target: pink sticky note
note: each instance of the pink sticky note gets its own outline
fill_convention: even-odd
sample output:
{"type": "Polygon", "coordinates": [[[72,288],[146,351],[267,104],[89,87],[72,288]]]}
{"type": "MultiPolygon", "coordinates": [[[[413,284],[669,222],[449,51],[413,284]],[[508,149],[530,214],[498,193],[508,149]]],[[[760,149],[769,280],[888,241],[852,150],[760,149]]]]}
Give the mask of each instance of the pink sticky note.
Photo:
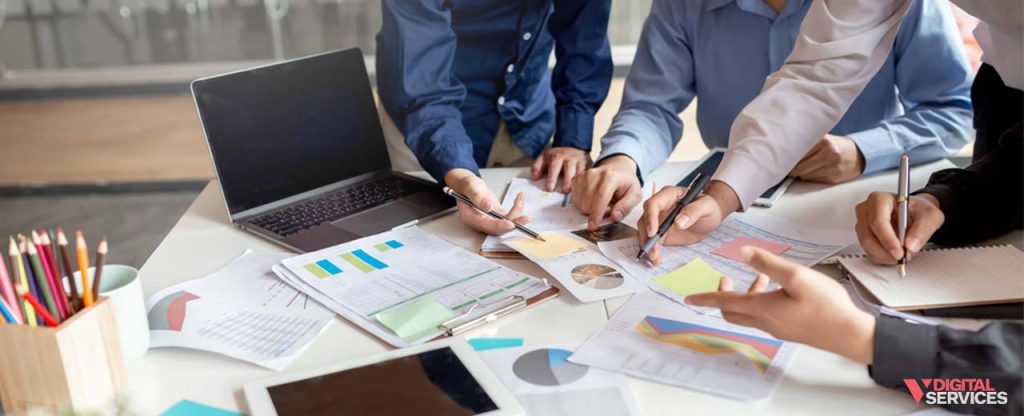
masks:
{"type": "Polygon", "coordinates": [[[740,253],[740,249],[745,246],[752,246],[764,249],[774,254],[779,255],[789,250],[791,246],[786,244],[747,237],[739,237],[731,241],[718,247],[711,253],[738,261],[743,261],[740,253]]]}

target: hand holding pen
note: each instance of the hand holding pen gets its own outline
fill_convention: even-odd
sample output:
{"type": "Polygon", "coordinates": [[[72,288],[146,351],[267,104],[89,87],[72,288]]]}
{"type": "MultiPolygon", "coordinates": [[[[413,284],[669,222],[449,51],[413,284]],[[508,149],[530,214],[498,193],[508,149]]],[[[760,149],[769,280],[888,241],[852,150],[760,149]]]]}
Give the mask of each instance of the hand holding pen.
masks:
{"type": "Polygon", "coordinates": [[[710,177],[699,173],[685,190],[678,188],[667,188],[654,196],[643,205],[645,211],[638,224],[639,228],[638,237],[643,244],[637,255],[637,262],[647,256],[656,264],[659,260],[658,243],[667,235],[674,225],[684,228],[691,226],[695,221],[686,215],[680,215],[683,209],[695,201],[702,193],[710,181],[710,177]],[[662,209],[670,201],[674,202],[673,208],[664,217],[656,230],[652,225],[655,219],[662,217],[666,213],[662,209]]]}
{"type": "Polygon", "coordinates": [[[540,235],[512,219],[513,213],[521,211],[524,197],[523,194],[519,194],[516,199],[515,207],[510,211],[508,216],[499,213],[488,207],[486,209],[480,206],[467,197],[446,186],[442,189],[445,193],[455,198],[467,206],[495,219],[497,219],[511,222],[515,229],[531,237],[540,241],[545,241],[540,235]]]}

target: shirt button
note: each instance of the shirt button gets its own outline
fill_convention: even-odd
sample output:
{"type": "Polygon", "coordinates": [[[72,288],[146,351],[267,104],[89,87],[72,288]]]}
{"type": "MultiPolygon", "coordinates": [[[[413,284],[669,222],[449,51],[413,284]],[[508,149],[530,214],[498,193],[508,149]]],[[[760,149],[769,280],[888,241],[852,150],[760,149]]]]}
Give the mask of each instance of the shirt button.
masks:
{"type": "Polygon", "coordinates": [[[514,64],[511,64],[507,66],[507,71],[508,73],[512,73],[514,70],[514,64]]]}
{"type": "Polygon", "coordinates": [[[504,96],[500,96],[497,101],[498,105],[501,106],[505,104],[505,98],[504,96]]]}
{"type": "Polygon", "coordinates": [[[528,41],[532,38],[532,34],[529,32],[525,32],[523,35],[523,39],[524,41],[528,41]]]}

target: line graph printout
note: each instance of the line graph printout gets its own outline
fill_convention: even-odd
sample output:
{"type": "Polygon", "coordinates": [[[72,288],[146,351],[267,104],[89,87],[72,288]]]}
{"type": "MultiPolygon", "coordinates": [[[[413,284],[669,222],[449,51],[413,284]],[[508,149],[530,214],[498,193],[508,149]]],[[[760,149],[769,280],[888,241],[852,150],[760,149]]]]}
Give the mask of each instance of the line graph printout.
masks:
{"type": "Polygon", "coordinates": [[[726,245],[738,238],[746,237],[789,245],[789,249],[780,256],[801,265],[811,266],[827,258],[848,245],[856,242],[855,233],[809,228],[764,214],[746,213],[731,216],[715,231],[699,242],[688,246],[662,246],[661,251],[662,261],[656,266],[635,260],[639,245],[635,239],[598,243],[601,252],[655,292],[702,313],[718,314],[718,310],[685,305],[681,296],[655,280],[674,271],[698,258],[734,281],[737,290],[746,291],[756,278],[756,272],[747,265],[735,260],[711,253],[722,246],[726,245]]]}
{"type": "Polygon", "coordinates": [[[717,317],[699,314],[651,292],[638,293],[614,315],[603,329],[593,336],[570,357],[569,361],[663,383],[742,400],[757,400],[771,395],[794,356],[797,346],[777,340],[760,331],[731,324],[717,317]]]}
{"type": "Polygon", "coordinates": [[[466,319],[485,315],[517,295],[530,298],[549,288],[545,281],[512,270],[453,245],[416,227],[391,231],[284,260],[274,271],[284,282],[309,295],[335,312],[398,348],[428,341],[440,334],[440,330],[427,334],[415,340],[403,340],[381,325],[375,318],[380,312],[389,311],[425,297],[430,297],[448,308],[457,316],[466,312],[475,304],[481,304],[466,319]],[[323,277],[305,267],[310,264],[316,264],[325,260],[329,261],[338,269],[337,273],[323,277]],[[347,254],[359,252],[371,257],[357,256],[371,269],[344,261],[347,254]],[[379,250],[381,243],[396,242],[390,250],[379,250]]]}

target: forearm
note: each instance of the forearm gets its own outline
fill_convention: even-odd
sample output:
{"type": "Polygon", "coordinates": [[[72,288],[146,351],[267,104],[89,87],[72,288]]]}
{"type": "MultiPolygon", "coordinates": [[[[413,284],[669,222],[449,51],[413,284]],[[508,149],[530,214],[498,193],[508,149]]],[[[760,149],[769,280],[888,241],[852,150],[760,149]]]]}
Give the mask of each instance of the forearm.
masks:
{"type": "MultiPolygon", "coordinates": [[[[878,320],[873,343],[874,349],[870,374],[879,385],[903,391],[907,389],[906,378],[921,384],[922,379],[988,378],[992,386],[999,391],[1005,391],[1012,399],[1000,414],[1010,410],[1017,414],[1021,412],[1020,406],[1022,382],[1021,352],[1024,347],[1024,325],[1018,322],[999,322],[988,325],[978,332],[956,330],[946,327],[909,323],[901,319],[882,315],[878,320]]],[[[949,408],[962,412],[993,412],[994,407],[990,405],[974,406],[956,405],[949,408]]],[[[918,384],[923,389],[928,387],[918,384]]]]}
{"type": "Polygon", "coordinates": [[[948,169],[937,172],[932,175],[927,186],[916,193],[928,193],[936,198],[945,217],[943,225],[933,237],[931,241],[945,245],[968,244],[999,236],[1012,230],[1021,228],[1024,205],[1021,198],[1021,191],[1024,187],[1024,165],[1022,161],[1023,148],[1020,137],[1009,136],[984,157],[964,169],[948,169]]]}
{"type": "Polygon", "coordinates": [[[911,4],[910,0],[882,0],[851,2],[839,0],[822,0],[812,4],[804,21],[793,51],[780,70],[769,76],[760,95],[747,105],[737,117],[730,132],[730,148],[715,176],[735,189],[744,207],[748,207],[764,191],[780,181],[796,164],[839,120],[887,58],[901,20],[911,4]]]}
{"type": "Polygon", "coordinates": [[[607,29],[611,4],[610,0],[565,0],[557,3],[549,22],[549,30],[555,41],[555,55],[556,61],[551,83],[556,102],[556,127],[553,146],[566,146],[588,151],[592,147],[594,116],[607,96],[613,73],[613,66],[607,34],[607,29]]]}

